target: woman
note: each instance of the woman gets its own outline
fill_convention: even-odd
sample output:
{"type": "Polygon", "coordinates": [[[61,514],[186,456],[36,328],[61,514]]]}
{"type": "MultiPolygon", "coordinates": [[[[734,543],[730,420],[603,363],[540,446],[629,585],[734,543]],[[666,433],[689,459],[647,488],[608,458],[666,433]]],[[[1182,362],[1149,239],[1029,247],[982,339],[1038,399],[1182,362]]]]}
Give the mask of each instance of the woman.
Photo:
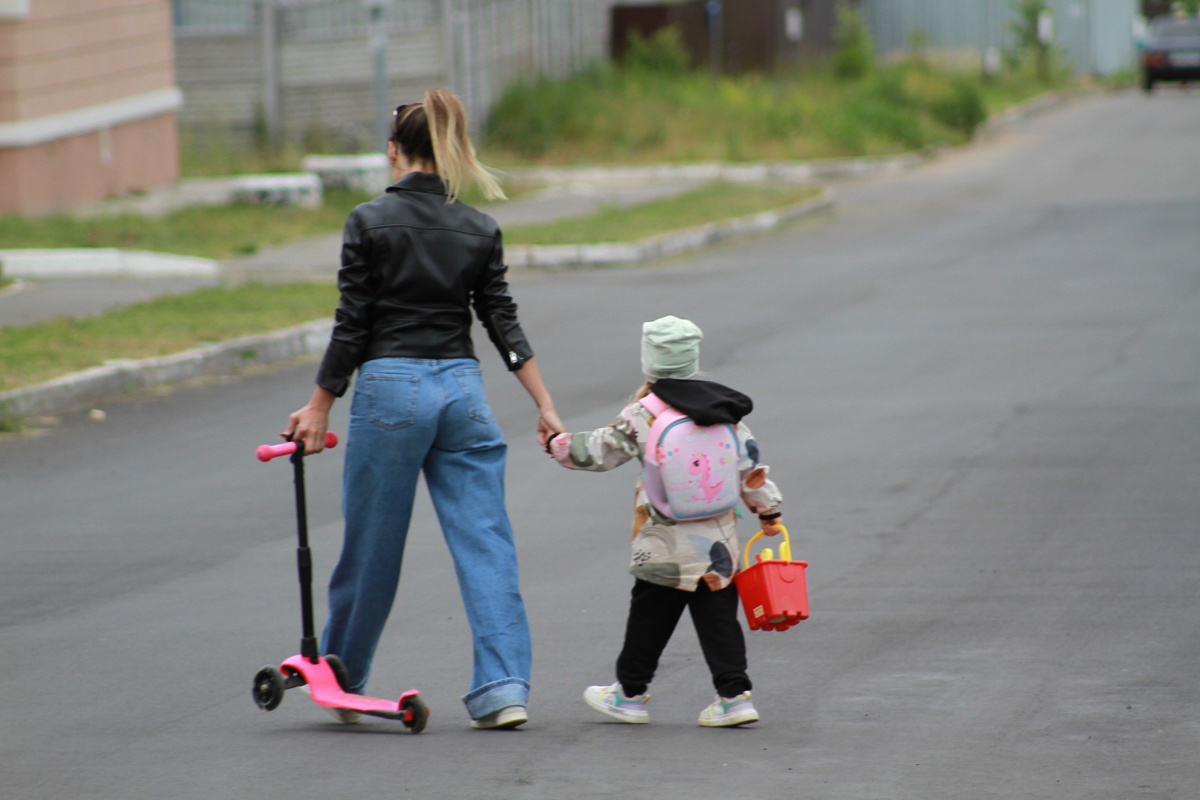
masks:
{"type": "MultiPolygon", "coordinates": [[[[489,408],[470,336],[472,307],[504,361],[536,402],[539,443],[563,428],[521,328],[505,278],[501,234],[494,219],[457,200],[469,183],[477,183],[489,200],[505,197],[494,178],[476,159],[461,101],[447,90],[433,90],[420,102],[397,107],[387,148],[394,184],[380,197],[356,208],[345,223],[339,278],[340,299],[331,340],[317,374],[317,386],[308,404],[291,415],[285,435],[302,441],[308,454],[322,450],[331,405],[347,390],[353,372],[358,371],[351,403],[343,482],[344,545],[329,584],[329,615],[320,648],[339,656],[348,670],[350,691],[361,694],[367,682],[373,655],[395,596],[418,477],[422,471],[454,563],[474,642],[474,673],[470,691],[463,697],[474,728],[512,728],[526,722],[531,660],[529,628],[518,584],[517,559],[503,494],[506,444],[489,408]]],[[[358,714],[338,711],[342,722],[358,722],[358,714]]]]}

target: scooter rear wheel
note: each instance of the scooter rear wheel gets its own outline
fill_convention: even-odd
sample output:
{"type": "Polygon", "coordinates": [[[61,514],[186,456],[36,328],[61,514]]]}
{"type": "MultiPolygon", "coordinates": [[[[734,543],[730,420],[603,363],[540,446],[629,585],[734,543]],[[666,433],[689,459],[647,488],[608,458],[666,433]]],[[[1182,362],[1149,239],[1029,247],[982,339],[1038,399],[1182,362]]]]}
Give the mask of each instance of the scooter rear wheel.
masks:
{"type": "Polygon", "coordinates": [[[414,696],[405,699],[402,703],[400,709],[404,715],[402,723],[412,734],[420,733],[426,726],[429,714],[428,708],[420,697],[414,696]]]}
{"type": "Polygon", "coordinates": [[[279,670],[272,666],[265,666],[255,675],[252,691],[252,696],[257,706],[264,711],[269,711],[278,707],[281,703],[286,689],[284,679],[279,670]]]}

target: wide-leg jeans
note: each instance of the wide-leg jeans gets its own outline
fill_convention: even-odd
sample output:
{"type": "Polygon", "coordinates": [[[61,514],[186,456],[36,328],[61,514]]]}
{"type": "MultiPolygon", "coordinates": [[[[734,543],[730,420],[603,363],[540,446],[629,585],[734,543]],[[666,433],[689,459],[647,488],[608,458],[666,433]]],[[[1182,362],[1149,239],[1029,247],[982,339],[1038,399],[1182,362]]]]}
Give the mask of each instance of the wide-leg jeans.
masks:
{"type": "Polygon", "coordinates": [[[531,666],[531,642],[525,607],[519,591],[517,556],[504,498],[505,442],[487,402],[479,364],[473,359],[386,358],[369,361],[360,368],[352,399],[345,457],[342,500],[345,525],[343,549],[329,583],[329,614],[322,640],[322,652],[336,654],[345,662],[353,692],[364,690],[375,651],[395,598],[419,474],[423,474],[454,564],[474,644],[474,669],[471,690],[462,698],[473,720],[507,707],[527,704],[531,666]]]}

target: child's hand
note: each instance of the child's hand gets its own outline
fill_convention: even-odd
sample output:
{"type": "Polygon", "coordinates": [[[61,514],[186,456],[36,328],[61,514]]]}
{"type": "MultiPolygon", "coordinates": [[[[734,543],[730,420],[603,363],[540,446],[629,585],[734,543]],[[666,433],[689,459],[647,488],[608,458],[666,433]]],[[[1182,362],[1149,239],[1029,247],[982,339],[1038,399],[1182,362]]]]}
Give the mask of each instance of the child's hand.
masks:
{"type": "Polygon", "coordinates": [[[783,532],[783,520],[781,516],[777,518],[768,520],[760,520],[761,530],[767,537],[775,536],[783,532]]]}

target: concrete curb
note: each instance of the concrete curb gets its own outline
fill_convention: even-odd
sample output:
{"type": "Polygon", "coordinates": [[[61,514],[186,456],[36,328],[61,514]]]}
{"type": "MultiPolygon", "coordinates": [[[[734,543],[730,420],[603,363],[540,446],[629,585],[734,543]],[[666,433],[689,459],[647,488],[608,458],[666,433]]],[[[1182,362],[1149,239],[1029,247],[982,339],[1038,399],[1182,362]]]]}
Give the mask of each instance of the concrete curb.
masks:
{"type": "Polygon", "coordinates": [[[925,162],[928,158],[918,152],[894,156],[847,159],[826,159],[802,162],[774,162],[740,163],[714,162],[695,164],[666,164],[605,167],[537,167],[508,170],[504,173],[511,177],[532,182],[555,184],[577,182],[597,184],[640,182],[724,180],[734,182],[812,182],[817,180],[902,172],[925,162]]]}
{"type": "Polygon", "coordinates": [[[167,385],[202,376],[233,374],[251,368],[323,351],[327,347],[333,320],[320,320],[269,333],[206,345],[177,354],[138,360],[115,360],[98,367],[64,376],[44,383],[0,393],[0,417],[14,418],[61,413],[81,408],[137,390],[167,385]]]}
{"type": "Polygon", "coordinates": [[[708,224],[628,243],[580,244],[506,247],[505,258],[510,267],[525,268],[547,268],[580,267],[624,264],[649,261],[693,251],[712,245],[725,239],[769,230],[831,207],[833,202],[828,191],[804,203],[785,208],[708,224]]]}
{"type": "Polygon", "coordinates": [[[110,248],[65,248],[61,249],[22,249],[0,250],[0,261],[5,275],[12,277],[46,279],[104,276],[127,277],[216,277],[220,271],[220,262],[204,258],[110,248]]]}
{"type": "Polygon", "coordinates": [[[1019,105],[986,120],[975,133],[976,137],[992,135],[1007,127],[1036,115],[1063,105],[1069,102],[1080,93],[1047,92],[1030,99],[1019,105]]]}

